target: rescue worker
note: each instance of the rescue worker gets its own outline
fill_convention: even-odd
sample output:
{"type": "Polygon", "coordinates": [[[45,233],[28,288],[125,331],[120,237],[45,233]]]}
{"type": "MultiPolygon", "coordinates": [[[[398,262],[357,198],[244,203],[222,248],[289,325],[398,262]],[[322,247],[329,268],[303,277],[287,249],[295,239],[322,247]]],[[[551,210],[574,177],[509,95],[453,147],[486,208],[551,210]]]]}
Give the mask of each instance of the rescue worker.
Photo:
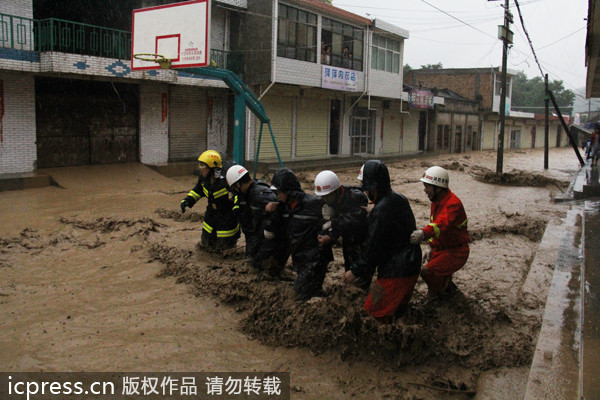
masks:
{"type": "Polygon", "coordinates": [[[417,244],[426,239],[429,243],[429,247],[424,253],[422,262],[427,262],[421,272],[421,276],[428,286],[429,297],[433,298],[454,293],[457,289],[452,280],[453,273],[463,267],[468,259],[470,250],[468,244],[470,240],[467,225],[468,221],[465,210],[461,201],[449,188],[449,176],[446,170],[437,165],[428,169],[420,180],[424,185],[424,190],[431,203],[430,223],[422,229],[414,231],[411,235],[411,243],[417,244]]]}
{"type": "Polygon", "coordinates": [[[240,165],[233,165],[226,171],[226,180],[231,192],[237,195],[239,208],[239,219],[246,243],[246,256],[252,257],[252,266],[258,270],[263,270],[274,276],[278,276],[285,266],[286,261],[289,256],[285,227],[277,218],[277,214],[266,212],[267,203],[279,201],[277,197],[266,183],[259,180],[253,180],[246,168],[240,165]]]}
{"type": "MultiPolygon", "coordinates": [[[[342,185],[337,175],[333,171],[324,170],[317,175],[314,182],[315,194],[323,199],[325,203],[322,210],[323,217],[326,221],[323,227],[323,232],[317,237],[321,246],[334,245],[341,237],[345,271],[358,261],[367,229],[367,213],[366,208],[368,204],[368,198],[360,188],[342,185]]],[[[354,284],[368,291],[371,282],[371,276],[355,280],[354,284]]]]}
{"type": "Polygon", "coordinates": [[[307,194],[303,191],[295,174],[289,168],[281,168],[274,173],[270,188],[275,191],[280,203],[270,203],[268,211],[283,211],[288,215],[287,226],[287,233],[293,268],[298,275],[293,285],[297,300],[304,301],[322,294],[322,286],[325,276],[328,263],[334,259],[331,246],[320,247],[317,239],[324,222],[322,215],[323,201],[318,197],[307,194]]]}
{"type": "Polygon", "coordinates": [[[374,206],[368,216],[368,230],[359,259],[344,275],[343,280],[344,284],[350,284],[358,277],[369,278],[377,270],[377,277],[363,307],[368,313],[381,323],[391,323],[406,311],[419,275],[422,254],[420,246],[410,244],[410,235],[416,228],[414,215],[406,197],[393,191],[391,187],[389,172],[385,164],[379,160],[369,160],[363,165],[362,188],[374,206]]]}
{"type": "Polygon", "coordinates": [[[207,150],[198,157],[200,175],[197,183],[181,202],[181,210],[184,214],[186,207],[191,208],[201,197],[206,197],[208,201],[203,221],[203,227],[201,239],[201,245],[208,249],[222,250],[234,247],[240,235],[239,225],[234,209],[235,205],[227,189],[225,177],[221,176],[222,160],[220,154],[213,150],[207,150]]]}

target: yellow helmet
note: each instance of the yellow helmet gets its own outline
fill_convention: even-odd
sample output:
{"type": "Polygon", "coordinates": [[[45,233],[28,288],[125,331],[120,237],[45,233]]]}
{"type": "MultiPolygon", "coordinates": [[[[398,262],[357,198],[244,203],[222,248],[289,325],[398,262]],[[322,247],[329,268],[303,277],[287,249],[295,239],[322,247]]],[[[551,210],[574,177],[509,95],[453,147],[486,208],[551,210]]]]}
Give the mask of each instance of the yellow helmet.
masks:
{"type": "Polygon", "coordinates": [[[204,152],[199,156],[198,161],[206,164],[210,168],[221,168],[222,166],[222,160],[220,155],[217,151],[213,150],[208,150],[204,152]]]}

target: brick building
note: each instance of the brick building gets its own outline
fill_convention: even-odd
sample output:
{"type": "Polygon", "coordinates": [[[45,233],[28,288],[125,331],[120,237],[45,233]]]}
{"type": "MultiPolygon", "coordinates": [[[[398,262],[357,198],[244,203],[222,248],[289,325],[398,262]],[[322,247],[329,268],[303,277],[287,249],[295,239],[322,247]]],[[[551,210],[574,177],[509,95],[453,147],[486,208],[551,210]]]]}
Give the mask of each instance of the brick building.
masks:
{"type": "MultiPolygon", "coordinates": [[[[8,0],[0,3],[0,21],[3,27],[0,45],[0,91],[4,112],[1,122],[2,138],[0,145],[0,173],[23,173],[46,167],[139,161],[146,164],[157,164],[192,159],[208,147],[226,151],[228,128],[229,89],[222,81],[194,76],[178,70],[132,71],[130,67],[131,51],[131,9],[155,5],[158,1],[140,0],[120,1],[114,0],[81,2],[75,1],[53,2],[45,0],[8,0]]],[[[230,50],[228,25],[238,1],[214,1],[212,9],[211,57],[223,64],[235,56],[230,50]]]]}
{"type": "MultiPolygon", "coordinates": [[[[404,79],[407,85],[426,86],[436,93],[442,89],[453,93],[460,97],[463,104],[469,103],[468,110],[455,108],[458,104],[446,95],[445,97],[453,103],[454,107],[438,107],[428,133],[427,151],[458,152],[470,149],[497,149],[499,128],[499,114],[501,85],[501,72],[499,68],[465,68],[461,69],[422,69],[409,71],[404,79]]],[[[537,132],[545,132],[544,120],[532,114],[511,110],[512,77],[517,72],[509,70],[507,76],[504,148],[535,148],[544,146],[544,141],[539,139],[537,132]]],[[[567,136],[557,118],[550,119],[549,146],[567,146],[567,136]]]]}

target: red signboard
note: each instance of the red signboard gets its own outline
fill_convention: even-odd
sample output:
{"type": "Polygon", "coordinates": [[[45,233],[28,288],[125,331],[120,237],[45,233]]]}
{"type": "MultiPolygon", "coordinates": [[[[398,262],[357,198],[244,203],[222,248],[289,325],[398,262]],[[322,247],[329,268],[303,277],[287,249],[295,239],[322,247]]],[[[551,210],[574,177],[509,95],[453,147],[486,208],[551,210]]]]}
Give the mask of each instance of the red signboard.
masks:
{"type": "Polygon", "coordinates": [[[434,109],[434,96],[432,92],[425,90],[414,89],[409,91],[409,97],[408,101],[410,106],[418,108],[434,109]]]}
{"type": "Polygon", "coordinates": [[[0,143],[4,142],[3,141],[3,126],[4,106],[4,97],[3,84],[3,80],[0,80],[0,143]]]}

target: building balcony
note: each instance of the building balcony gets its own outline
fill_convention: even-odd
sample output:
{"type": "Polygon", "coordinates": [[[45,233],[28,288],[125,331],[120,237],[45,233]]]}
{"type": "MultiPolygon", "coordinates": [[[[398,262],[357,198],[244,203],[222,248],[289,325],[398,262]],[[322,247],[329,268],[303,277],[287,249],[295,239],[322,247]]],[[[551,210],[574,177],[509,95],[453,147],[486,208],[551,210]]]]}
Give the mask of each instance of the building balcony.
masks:
{"type": "MultiPolygon", "coordinates": [[[[37,20],[4,14],[0,14],[0,48],[16,51],[35,52],[59,52],[117,59],[122,60],[131,60],[131,32],[53,18],[37,20]]],[[[230,70],[239,75],[243,74],[244,62],[243,53],[211,49],[211,65],[220,68],[230,70]]]]}

